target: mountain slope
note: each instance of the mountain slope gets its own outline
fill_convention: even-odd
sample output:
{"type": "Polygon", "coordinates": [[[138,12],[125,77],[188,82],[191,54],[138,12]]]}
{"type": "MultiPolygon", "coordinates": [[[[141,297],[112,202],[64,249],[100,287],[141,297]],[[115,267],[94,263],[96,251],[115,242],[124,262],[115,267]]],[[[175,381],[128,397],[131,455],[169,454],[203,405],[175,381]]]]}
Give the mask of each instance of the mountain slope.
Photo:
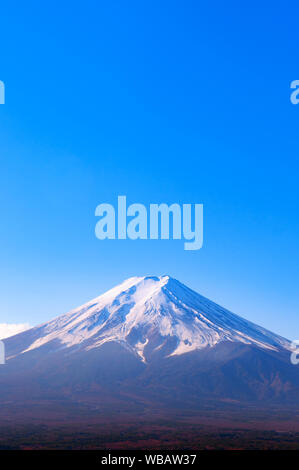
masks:
{"type": "Polygon", "coordinates": [[[141,277],[131,278],[97,298],[58,318],[19,336],[20,342],[17,353],[24,353],[55,342],[62,348],[76,346],[87,350],[99,347],[107,342],[116,341],[138,354],[143,361],[145,351],[161,348],[167,349],[167,355],[178,355],[218,344],[223,341],[240,342],[244,344],[251,344],[269,350],[290,349],[288,341],[232,313],[200,295],[168,276],[160,277],[141,277]]]}
{"type": "Polygon", "coordinates": [[[279,403],[296,402],[299,389],[298,369],[290,364],[290,345],[289,341],[232,313],[200,295],[168,276],[131,278],[97,298],[70,312],[47,323],[5,340],[7,355],[7,366],[0,368],[0,400],[31,400],[59,399],[66,397],[85,402],[91,401],[105,407],[117,402],[121,408],[146,403],[152,406],[165,406],[197,408],[205,401],[223,402],[237,400],[244,403],[274,400],[279,403]]]}

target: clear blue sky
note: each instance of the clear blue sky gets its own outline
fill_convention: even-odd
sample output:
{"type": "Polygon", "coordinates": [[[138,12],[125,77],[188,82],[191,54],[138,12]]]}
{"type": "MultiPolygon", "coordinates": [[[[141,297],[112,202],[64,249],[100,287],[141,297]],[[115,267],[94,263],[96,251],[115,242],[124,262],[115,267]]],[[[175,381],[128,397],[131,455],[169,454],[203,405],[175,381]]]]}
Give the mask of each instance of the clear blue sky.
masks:
{"type": "Polygon", "coordinates": [[[15,2],[1,5],[0,32],[1,47],[0,78],[6,85],[6,104],[0,107],[0,209],[1,215],[0,322],[39,324],[88,300],[130,276],[148,274],[169,274],[236,313],[292,339],[299,338],[298,306],[299,300],[298,279],[299,269],[298,238],[299,107],[290,103],[290,81],[299,79],[298,54],[298,2],[265,2],[131,1],[87,1],[15,2]],[[94,237],[95,207],[102,202],[114,203],[118,194],[126,194],[129,202],[204,203],[204,247],[198,251],[184,251],[182,241],[99,241],[94,237]]]}

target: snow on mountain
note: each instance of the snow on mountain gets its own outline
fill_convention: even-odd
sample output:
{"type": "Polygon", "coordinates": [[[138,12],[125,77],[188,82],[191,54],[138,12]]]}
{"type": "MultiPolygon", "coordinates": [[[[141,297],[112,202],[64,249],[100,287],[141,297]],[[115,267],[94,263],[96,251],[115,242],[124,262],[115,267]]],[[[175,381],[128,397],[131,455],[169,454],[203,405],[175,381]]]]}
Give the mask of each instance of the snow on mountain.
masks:
{"type": "Polygon", "coordinates": [[[175,356],[208,347],[212,347],[221,342],[227,341],[254,345],[263,349],[277,351],[283,349],[290,349],[289,341],[232,313],[188,288],[176,280],[168,276],[155,277],[149,276],[131,278],[89,302],[43,325],[34,328],[34,341],[22,351],[24,353],[58,341],[62,349],[71,347],[88,350],[101,347],[105,343],[113,341],[121,344],[145,361],[145,348],[162,349],[171,339],[171,346],[167,351],[167,356],[175,356]]]}

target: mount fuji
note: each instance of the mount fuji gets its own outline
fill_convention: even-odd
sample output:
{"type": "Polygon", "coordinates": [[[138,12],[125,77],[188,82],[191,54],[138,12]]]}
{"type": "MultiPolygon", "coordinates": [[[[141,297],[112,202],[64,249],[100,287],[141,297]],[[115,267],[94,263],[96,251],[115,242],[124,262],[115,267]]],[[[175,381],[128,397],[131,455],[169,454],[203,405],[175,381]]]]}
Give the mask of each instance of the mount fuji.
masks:
{"type": "Polygon", "coordinates": [[[290,363],[291,344],[288,340],[248,321],[205,298],[169,276],[132,277],[100,296],[73,310],[49,322],[26,331],[5,340],[7,364],[0,368],[0,403],[12,399],[20,402],[67,398],[73,401],[98,403],[100,407],[111,406],[117,402],[122,409],[135,405],[197,408],[208,402],[226,403],[233,400],[242,403],[296,403],[299,389],[299,376],[297,368],[290,363]]]}

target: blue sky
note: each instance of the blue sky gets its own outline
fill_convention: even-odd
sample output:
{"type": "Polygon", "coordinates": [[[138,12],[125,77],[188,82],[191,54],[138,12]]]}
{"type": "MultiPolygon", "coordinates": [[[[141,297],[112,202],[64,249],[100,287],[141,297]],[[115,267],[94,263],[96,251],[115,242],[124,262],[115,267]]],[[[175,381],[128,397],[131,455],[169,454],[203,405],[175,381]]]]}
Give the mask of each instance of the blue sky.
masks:
{"type": "Polygon", "coordinates": [[[299,124],[299,106],[290,104],[290,82],[298,78],[298,3],[252,1],[246,5],[237,2],[153,1],[104,2],[88,1],[83,2],[15,2],[1,6],[0,33],[1,45],[0,79],[6,83],[6,104],[0,106],[0,209],[1,213],[0,322],[38,324],[89,300],[130,276],[148,274],[170,274],[206,296],[237,313],[291,339],[299,338],[298,306],[299,236],[298,216],[299,124]],[[96,205],[103,202],[116,203],[117,195],[127,195],[128,203],[204,203],[204,247],[198,251],[184,251],[182,241],[98,241],[94,235],[96,205]]]}

